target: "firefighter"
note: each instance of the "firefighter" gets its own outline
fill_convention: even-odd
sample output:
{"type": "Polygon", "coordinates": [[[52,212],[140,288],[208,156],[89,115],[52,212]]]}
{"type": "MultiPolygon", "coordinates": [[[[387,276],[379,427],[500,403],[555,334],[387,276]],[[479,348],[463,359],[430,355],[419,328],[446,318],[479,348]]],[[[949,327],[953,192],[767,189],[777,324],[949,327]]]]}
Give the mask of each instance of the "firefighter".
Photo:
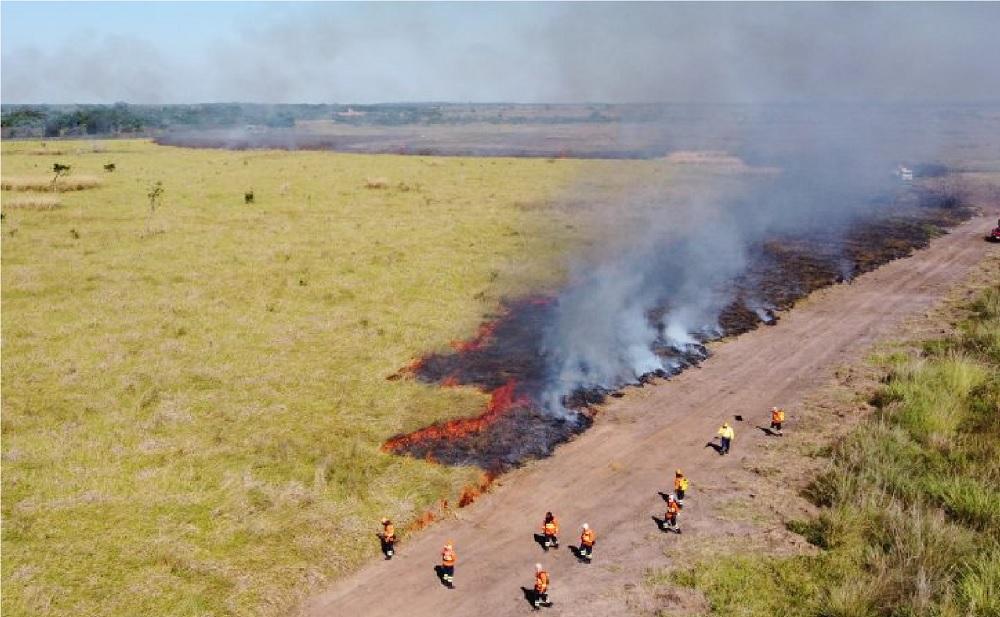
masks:
{"type": "Polygon", "coordinates": [[[396,539],[394,526],[388,518],[384,518],[380,520],[383,528],[379,535],[382,545],[382,550],[386,560],[391,560],[394,554],[394,543],[396,539]]]}
{"type": "Polygon", "coordinates": [[[717,432],[720,439],[720,454],[728,454],[735,435],[733,428],[726,422],[724,422],[717,432]]]}
{"type": "Polygon", "coordinates": [[[542,529],[544,536],[544,547],[547,551],[549,547],[557,549],[559,548],[558,537],[559,529],[558,524],[558,520],[554,517],[553,513],[550,511],[546,513],[543,523],[542,529]]]}
{"type": "Polygon", "coordinates": [[[549,576],[540,563],[535,563],[535,570],[536,572],[535,577],[533,606],[534,610],[538,610],[542,606],[551,606],[551,602],[549,602],[548,598],[549,576]]]}
{"type": "Polygon", "coordinates": [[[686,490],[689,488],[689,481],[683,474],[682,470],[678,468],[675,470],[674,487],[674,493],[679,507],[683,507],[686,490]]]}
{"type": "Polygon", "coordinates": [[[595,535],[588,523],[583,523],[580,541],[579,554],[580,559],[591,564],[593,547],[595,540],[595,535]]]}
{"type": "Polygon", "coordinates": [[[671,529],[679,534],[681,531],[678,522],[678,518],[680,506],[672,494],[668,499],[666,512],[664,516],[664,530],[671,529]]]}
{"type": "Polygon", "coordinates": [[[450,540],[444,547],[442,553],[442,563],[441,578],[445,585],[452,589],[454,588],[454,572],[455,564],[457,560],[457,556],[453,548],[453,544],[450,540]]]}
{"type": "Polygon", "coordinates": [[[782,425],[785,420],[785,413],[783,409],[775,406],[771,411],[771,421],[770,428],[779,436],[783,436],[782,425]]]}

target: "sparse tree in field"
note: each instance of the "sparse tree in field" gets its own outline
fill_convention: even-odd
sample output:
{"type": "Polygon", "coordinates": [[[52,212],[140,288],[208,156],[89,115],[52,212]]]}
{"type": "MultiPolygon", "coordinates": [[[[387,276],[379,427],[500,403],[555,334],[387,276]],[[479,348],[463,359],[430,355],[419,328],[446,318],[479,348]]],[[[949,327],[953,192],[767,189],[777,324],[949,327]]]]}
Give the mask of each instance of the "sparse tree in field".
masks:
{"type": "Polygon", "coordinates": [[[54,177],[51,183],[51,188],[53,192],[56,190],[56,185],[59,177],[70,172],[71,166],[58,163],[54,163],[53,166],[54,177]]]}
{"type": "Polygon", "coordinates": [[[161,181],[156,181],[155,183],[151,184],[147,193],[147,196],[149,200],[149,216],[147,220],[146,233],[148,234],[150,231],[151,222],[157,208],[160,204],[164,190],[161,181]]]}

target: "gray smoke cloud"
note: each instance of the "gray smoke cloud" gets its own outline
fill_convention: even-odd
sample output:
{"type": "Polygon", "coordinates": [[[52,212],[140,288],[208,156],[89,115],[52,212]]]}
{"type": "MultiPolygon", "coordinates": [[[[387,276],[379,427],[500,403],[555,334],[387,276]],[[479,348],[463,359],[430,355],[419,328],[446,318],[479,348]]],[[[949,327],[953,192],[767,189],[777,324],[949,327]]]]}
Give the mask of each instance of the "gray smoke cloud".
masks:
{"type": "Polygon", "coordinates": [[[696,342],[695,334],[711,331],[718,315],[731,299],[727,291],[732,279],[746,267],[746,240],[735,221],[708,215],[712,224],[685,229],[663,225],[655,230],[648,227],[617,255],[599,263],[580,263],[573,269],[569,289],[560,295],[552,321],[545,333],[543,350],[549,361],[550,373],[542,401],[547,409],[561,411],[563,397],[577,390],[595,387],[614,389],[635,382],[643,375],[668,368],[654,350],[654,344],[663,343],[680,348],[696,342]],[[671,307],[658,322],[651,319],[650,312],[665,305],[671,307]]]}
{"type": "Polygon", "coordinates": [[[982,2],[523,2],[289,2],[267,3],[4,3],[3,8],[1,95],[6,103],[192,103],[225,102],[297,103],[464,102],[623,102],[980,101],[1000,99],[997,59],[1000,55],[1000,3],[982,2]],[[175,4],[188,18],[184,25],[157,28],[163,6],[175,4]]]}
{"type": "MultiPolygon", "coordinates": [[[[606,206],[619,223],[598,217],[606,244],[593,255],[581,255],[570,267],[569,286],[558,298],[542,347],[550,368],[542,403],[555,413],[564,414],[563,398],[577,390],[617,389],[655,371],[673,369],[655,350],[665,347],[683,348],[720,335],[719,316],[736,299],[735,279],[746,271],[751,255],[766,239],[820,233],[828,247],[840,242],[846,226],[860,216],[876,214],[909,186],[893,173],[899,163],[930,163],[953,147],[967,146],[977,133],[956,137],[957,124],[946,123],[950,110],[888,106],[804,106],[718,108],[700,113],[705,123],[731,127],[729,115],[742,115],[739,125],[747,128],[732,145],[774,171],[727,182],[725,175],[709,175],[705,183],[681,200],[670,194],[675,177],[669,174],[638,191],[625,191],[606,206]]],[[[688,149],[713,150],[719,136],[695,134],[680,139],[688,149]]],[[[752,298],[745,299],[751,311],[764,308],[752,298]]],[[[985,140],[995,144],[1000,138],[996,133],[985,140]]]]}

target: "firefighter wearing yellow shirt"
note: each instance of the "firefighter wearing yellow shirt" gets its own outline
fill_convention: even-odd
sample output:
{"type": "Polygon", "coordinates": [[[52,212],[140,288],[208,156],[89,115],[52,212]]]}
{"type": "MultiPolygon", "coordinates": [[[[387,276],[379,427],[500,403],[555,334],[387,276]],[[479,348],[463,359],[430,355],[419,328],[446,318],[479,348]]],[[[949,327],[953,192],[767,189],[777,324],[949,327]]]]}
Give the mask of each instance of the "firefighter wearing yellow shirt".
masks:
{"type": "Polygon", "coordinates": [[[729,453],[732,442],[735,436],[735,433],[732,427],[728,423],[724,423],[719,429],[717,433],[720,439],[720,454],[724,455],[729,453]]]}

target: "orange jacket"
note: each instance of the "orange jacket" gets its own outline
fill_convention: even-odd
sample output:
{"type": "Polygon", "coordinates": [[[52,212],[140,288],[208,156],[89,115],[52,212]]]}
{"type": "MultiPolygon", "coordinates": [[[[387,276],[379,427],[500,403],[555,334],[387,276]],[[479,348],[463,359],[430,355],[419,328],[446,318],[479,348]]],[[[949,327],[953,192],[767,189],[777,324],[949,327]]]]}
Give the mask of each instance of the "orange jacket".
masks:
{"type": "Polygon", "coordinates": [[[781,423],[785,421],[785,414],[783,410],[779,409],[774,409],[776,410],[772,410],[772,422],[781,423]]]}
{"type": "Polygon", "coordinates": [[[457,556],[454,550],[449,547],[445,547],[442,553],[442,564],[445,566],[454,566],[457,560],[457,556]]]}
{"type": "Polygon", "coordinates": [[[535,584],[535,588],[536,592],[541,593],[545,593],[549,585],[549,577],[546,571],[543,570],[536,573],[535,584]]]}
{"type": "Polygon", "coordinates": [[[390,542],[395,540],[395,532],[393,524],[385,524],[383,532],[383,539],[390,542]]]}
{"type": "Polygon", "coordinates": [[[551,522],[544,523],[542,528],[545,535],[554,536],[558,535],[559,530],[558,525],[558,520],[554,518],[551,522]]]}
{"type": "Polygon", "coordinates": [[[592,546],[595,540],[595,533],[589,528],[582,531],[581,536],[581,544],[585,546],[592,546]]]}
{"type": "Polygon", "coordinates": [[[672,515],[676,515],[680,512],[679,504],[675,501],[669,501],[667,504],[667,508],[666,512],[668,516],[672,515]]]}

